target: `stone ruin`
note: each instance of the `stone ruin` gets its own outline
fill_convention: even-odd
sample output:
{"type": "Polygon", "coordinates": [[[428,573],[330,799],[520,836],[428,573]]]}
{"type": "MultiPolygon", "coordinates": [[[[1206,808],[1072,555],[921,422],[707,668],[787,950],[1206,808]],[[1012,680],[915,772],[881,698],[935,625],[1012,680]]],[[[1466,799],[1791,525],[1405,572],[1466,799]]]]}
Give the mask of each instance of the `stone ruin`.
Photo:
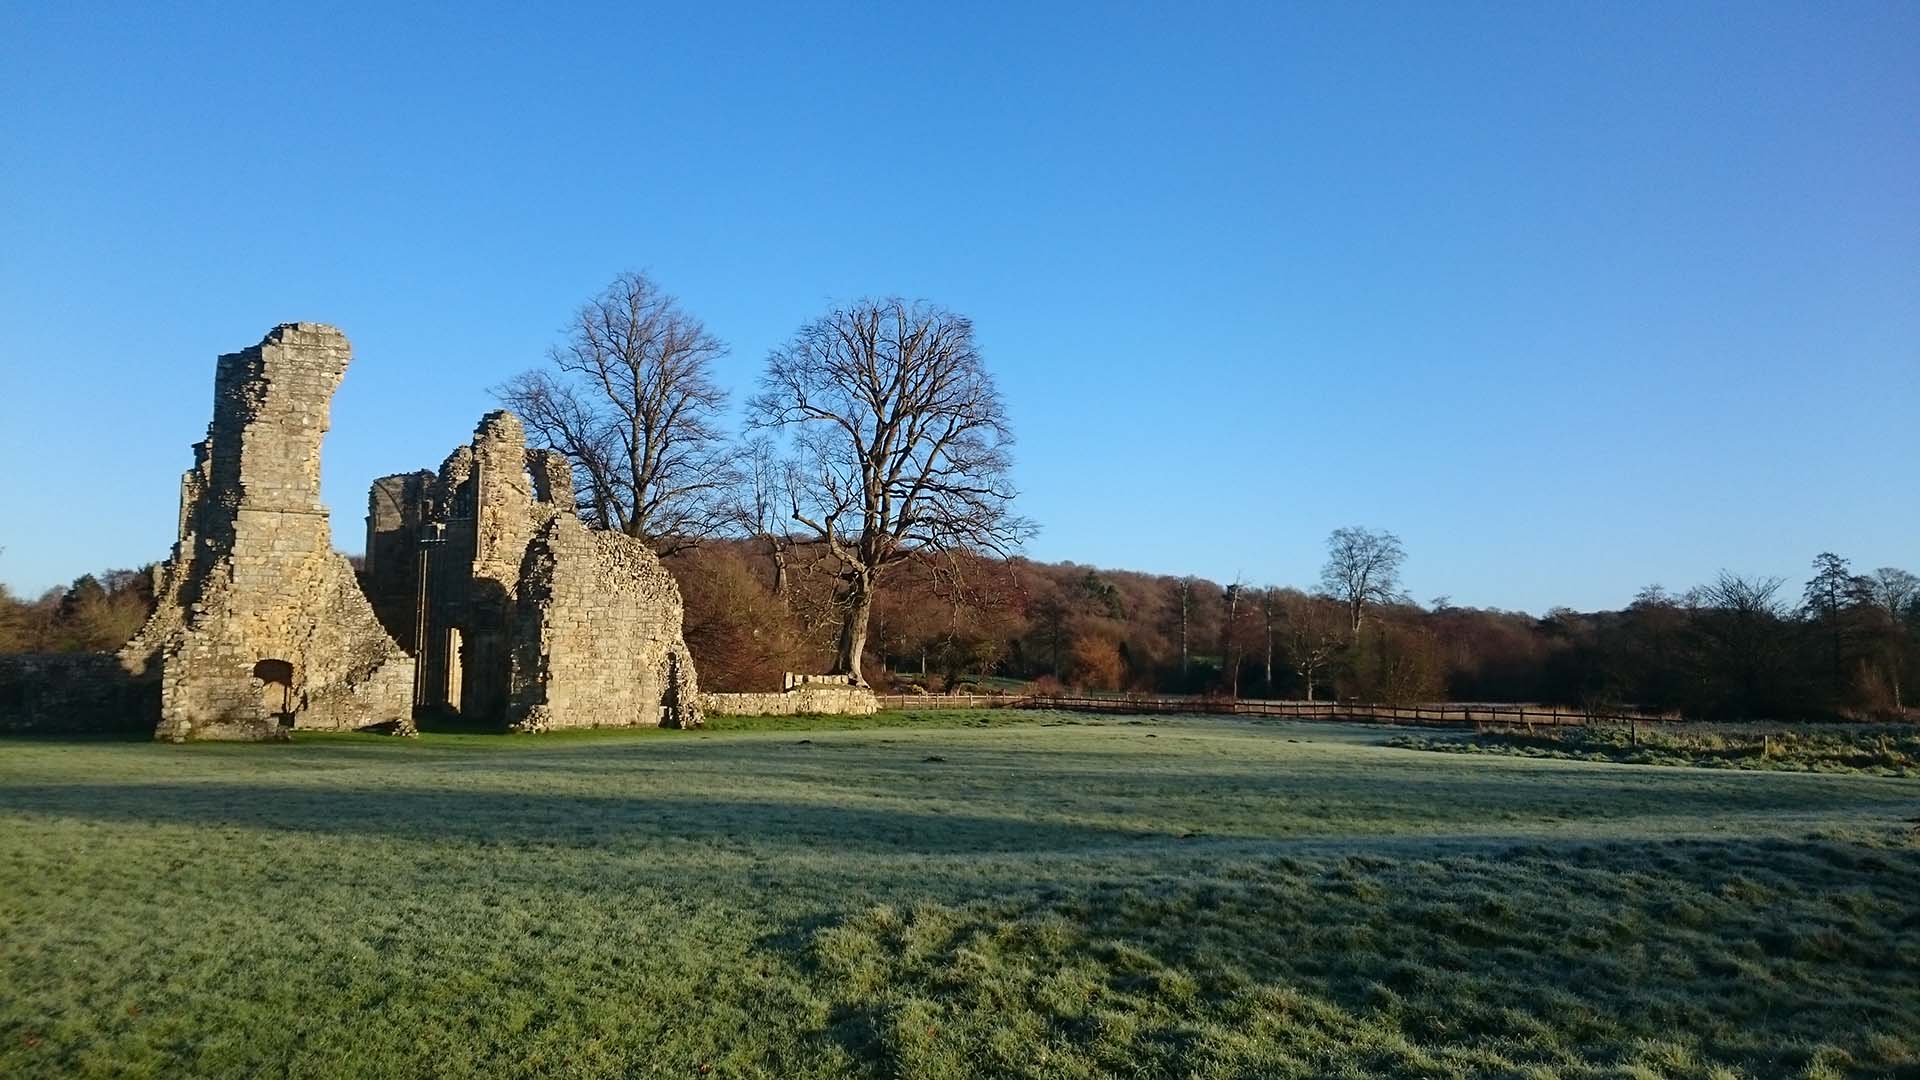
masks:
{"type": "Polygon", "coordinates": [[[703,721],[694,667],[682,636],[682,606],[677,585],[645,543],[620,533],[587,528],[576,515],[570,466],[558,451],[528,449],[520,420],[503,410],[483,417],[470,444],[456,449],[435,473],[424,471],[380,478],[370,488],[364,580],[383,625],[418,659],[417,704],[517,730],[602,726],[696,727],[703,721]]]}
{"type": "Polygon", "coordinates": [[[351,357],[347,338],[330,326],[298,322],[277,327],[257,347],[218,358],[213,419],[182,482],[178,543],[156,577],[156,611],[118,658],[136,684],[158,683],[158,739],[275,739],[295,730],[411,729],[416,709],[451,711],[469,719],[524,730],[593,726],[696,726],[702,721],[694,669],[682,638],[678,587],[643,542],[585,526],[574,513],[569,466],[557,453],[527,449],[521,423],[508,412],[491,413],[439,471],[385,477],[372,485],[364,577],[332,548],[328,513],[319,496],[320,452],[332,399],[351,357]]]}
{"type": "Polygon", "coordinates": [[[329,405],[350,360],[350,345],[337,328],[300,322],[276,327],[258,346],[218,358],[213,417],[205,440],[194,446],[194,467],[183,476],[177,544],[156,578],[156,610],[120,655],[132,674],[159,678],[159,739],[272,739],[294,728],[349,730],[384,724],[410,726],[415,663],[381,627],[347,560],[332,548],[328,513],[319,496],[321,443],[329,425],[329,405]]]}

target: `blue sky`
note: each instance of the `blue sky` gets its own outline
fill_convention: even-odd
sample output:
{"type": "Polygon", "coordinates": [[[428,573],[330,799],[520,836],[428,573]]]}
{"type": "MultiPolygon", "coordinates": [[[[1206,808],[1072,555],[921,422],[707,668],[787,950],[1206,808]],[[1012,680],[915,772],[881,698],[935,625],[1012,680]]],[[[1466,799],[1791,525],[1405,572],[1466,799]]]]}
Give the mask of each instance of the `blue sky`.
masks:
{"type": "Polygon", "coordinates": [[[287,320],[335,322],[357,347],[326,447],[324,487],[341,547],[357,551],[370,478],[438,463],[493,403],[487,389],[537,361],[570,311],[621,269],[647,269],[733,347],[720,375],[744,399],[768,350],[835,300],[892,292],[966,311],[1014,413],[1023,511],[1043,525],[1033,557],[1278,584],[1311,584],[1331,528],[1358,523],[1401,534],[1414,596],[1518,609],[1618,607],[1649,581],[1684,588],[1726,568],[1799,580],[1818,551],[1920,570],[1920,5],[1828,4],[1016,5],[445,7],[424,11],[10,5],[0,19],[0,474],[0,581],[29,594],[89,570],[164,557],[175,525],[177,479],[209,416],[213,361],[287,320]]]}

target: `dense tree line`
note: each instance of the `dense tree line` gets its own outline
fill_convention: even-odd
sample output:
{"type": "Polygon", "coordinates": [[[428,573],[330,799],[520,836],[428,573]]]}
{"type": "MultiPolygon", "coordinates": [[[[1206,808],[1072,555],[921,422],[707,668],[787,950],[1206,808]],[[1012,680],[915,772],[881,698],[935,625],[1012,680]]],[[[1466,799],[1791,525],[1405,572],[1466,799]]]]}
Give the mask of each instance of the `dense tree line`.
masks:
{"type": "Polygon", "coordinates": [[[110,571],[82,576],[66,587],[52,589],[36,599],[17,598],[5,587],[0,585],[0,652],[111,651],[122,645],[143,625],[154,604],[151,569],[110,571]]]}
{"type": "MultiPolygon", "coordinates": [[[[1326,579],[1312,591],[943,552],[909,561],[876,602],[866,661],[876,680],[950,689],[1008,679],[1104,691],[1214,694],[1320,700],[1546,702],[1589,708],[1635,705],[1703,718],[1893,716],[1913,701],[1920,674],[1920,580],[1896,568],[1855,575],[1841,558],[1823,554],[1798,599],[1780,579],[1728,575],[1680,593],[1649,585],[1622,610],[1581,613],[1558,607],[1544,615],[1457,606],[1444,598],[1418,605],[1398,590],[1396,573],[1372,582],[1359,602],[1326,579]]],[[[689,638],[708,686],[773,687],[783,670],[811,670],[832,661],[836,623],[832,566],[804,547],[786,553],[783,577],[764,543],[716,541],[668,560],[687,594],[689,638]]]]}

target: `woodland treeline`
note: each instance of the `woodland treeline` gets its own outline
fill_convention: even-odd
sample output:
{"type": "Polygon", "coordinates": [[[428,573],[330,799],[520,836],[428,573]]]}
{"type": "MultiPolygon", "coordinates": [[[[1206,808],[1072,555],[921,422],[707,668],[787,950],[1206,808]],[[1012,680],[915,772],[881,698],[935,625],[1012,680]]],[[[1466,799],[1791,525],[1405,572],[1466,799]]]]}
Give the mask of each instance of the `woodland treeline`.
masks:
{"type": "MultiPolygon", "coordinates": [[[[1843,558],[1823,553],[1804,584],[1728,574],[1684,592],[1649,585],[1621,610],[1583,613],[1557,608],[1544,615],[1408,601],[1390,572],[1355,609],[1326,575],[1310,591],[968,554],[917,558],[900,565],[876,600],[865,660],[875,686],[994,691],[1015,682],[1093,690],[1385,702],[1548,702],[1573,706],[1640,705],[1707,719],[1897,717],[1914,698],[1920,675],[1920,578],[1896,568],[1857,574],[1843,558]]],[[[665,561],[683,588],[687,635],[705,689],[775,690],[784,671],[824,671],[834,659],[841,620],[838,572],[831,558],[802,545],[782,553],[783,572],[765,540],[721,537],[678,552],[665,561]]],[[[0,652],[112,650],[137,631],[152,603],[148,571],[93,574],[30,601],[0,591],[0,652]]],[[[1366,534],[1397,549],[1389,534],[1366,534]]]]}
{"type": "MultiPolygon", "coordinates": [[[[1333,532],[1319,580],[1273,587],[1029,561],[1016,553],[1037,528],[1014,511],[1013,430],[968,318],[936,304],[890,297],[835,305],[771,350],[738,432],[729,423],[730,392],[714,376],[727,345],[644,273],[623,273],[574,313],[544,361],[494,390],[526,422],[531,442],[564,453],[573,466],[576,508],[586,522],[647,542],[681,582],[688,639],[708,690],[774,690],[784,671],[837,672],[882,688],[903,684],[930,690],[1033,683],[1086,689],[1401,703],[1445,700],[1643,706],[1705,718],[1899,715],[1920,677],[1920,582],[1900,568],[1858,572],[1836,554],[1820,554],[1805,585],[1729,574],[1678,592],[1651,585],[1619,612],[1530,614],[1411,601],[1399,584],[1405,551],[1392,533],[1353,526],[1333,532]]],[[[0,651],[112,650],[138,629],[151,603],[149,573],[121,571],[88,576],[31,601],[0,593],[0,651]]]]}
{"type": "MultiPolygon", "coordinates": [[[[1727,575],[1682,592],[1649,585],[1622,610],[1583,613],[1559,608],[1542,615],[1407,600],[1391,573],[1357,604],[1330,583],[1338,558],[1314,588],[1269,587],[977,555],[916,560],[901,568],[877,603],[867,659],[877,684],[911,683],[932,690],[994,687],[993,677],[1092,690],[1384,702],[1538,702],[1590,707],[1632,704],[1702,718],[1893,717],[1912,699],[1920,669],[1920,580],[1897,568],[1855,575],[1844,560],[1822,554],[1804,589],[1779,579],[1727,575]]],[[[716,688],[777,686],[781,670],[812,670],[831,658],[835,593],[831,569],[790,557],[782,593],[765,546],[734,539],[669,559],[687,597],[688,641],[699,660],[703,682],[716,688]]]]}

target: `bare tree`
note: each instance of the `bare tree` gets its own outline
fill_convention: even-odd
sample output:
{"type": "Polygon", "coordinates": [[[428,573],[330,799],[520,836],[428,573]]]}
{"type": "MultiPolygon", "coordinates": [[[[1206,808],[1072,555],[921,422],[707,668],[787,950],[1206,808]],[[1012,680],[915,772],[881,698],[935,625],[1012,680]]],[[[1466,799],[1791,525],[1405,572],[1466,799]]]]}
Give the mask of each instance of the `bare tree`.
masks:
{"type": "Polygon", "coordinates": [[[664,555],[687,549],[723,526],[723,496],[736,479],[719,421],[728,396],[713,379],[712,366],[727,348],[644,273],[622,274],[574,314],[564,342],[548,350],[548,368],[526,371],[495,390],[496,396],[522,419],[535,439],[566,454],[574,468],[577,503],[590,523],[644,540],[664,555]]]}
{"type": "Polygon", "coordinates": [[[738,481],[726,505],[728,517],[747,537],[764,545],[773,571],[772,594],[785,606],[787,599],[790,572],[788,559],[795,544],[786,507],[790,500],[786,491],[789,463],[780,458],[773,440],[763,435],[748,440],[738,451],[738,481]]]}
{"type": "Polygon", "coordinates": [[[1866,579],[1869,598],[1886,614],[1885,633],[1890,640],[1886,660],[1893,707],[1897,710],[1904,708],[1904,684],[1908,667],[1909,626],[1920,622],[1920,578],[1901,568],[1881,567],[1866,579]]]}
{"type": "Polygon", "coordinates": [[[1781,684],[1791,651],[1782,628],[1790,607],[1778,597],[1784,581],[1777,577],[1745,577],[1722,570],[1715,582],[1695,590],[1694,624],[1703,637],[1712,676],[1721,681],[1717,705],[1745,717],[1765,716],[1782,700],[1781,684]]]}
{"type": "Polygon", "coordinates": [[[1223,590],[1222,599],[1224,616],[1221,634],[1221,650],[1229,698],[1238,698],[1241,658],[1239,650],[1240,642],[1240,617],[1247,589],[1241,581],[1237,579],[1223,590]]]}
{"type": "Polygon", "coordinates": [[[1180,654],[1180,668],[1183,692],[1187,689],[1185,684],[1190,668],[1189,628],[1190,624],[1192,598],[1195,580],[1191,575],[1179,578],[1175,584],[1175,589],[1178,617],[1178,635],[1180,654]]]}
{"type": "Polygon", "coordinates": [[[1328,601],[1289,590],[1283,595],[1284,627],[1287,655],[1294,671],[1303,679],[1307,702],[1314,701],[1321,674],[1331,667],[1340,647],[1339,616],[1333,613],[1328,601]]]}
{"type": "Polygon", "coordinates": [[[1398,571],[1406,556],[1399,537],[1390,532],[1376,532],[1356,526],[1337,529],[1328,538],[1328,559],[1322,571],[1322,590],[1348,608],[1349,640],[1357,639],[1369,605],[1393,603],[1403,599],[1398,571]]]}
{"type": "Polygon", "coordinates": [[[1278,615],[1279,592],[1276,587],[1268,586],[1260,590],[1261,610],[1264,635],[1264,684],[1266,696],[1272,697],[1274,685],[1275,632],[1278,615]]]}
{"type": "Polygon", "coordinates": [[[1891,567],[1883,567],[1876,570],[1868,579],[1868,591],[1873,601],[1885,610],[1889,618],[1897,622],[1911,617],[1916,604],[1920,604],[1920,578],[1907,570],[1891,567]]]}
{"type": "Polygon", "coordinates": [[[836,669],[862,683],[861,663],[876,589],[888,567],[920,550],[982,549],[1002,554],[1034,532],[1030,523],[1012,514],[1011,433],[1002,401],[976,347],[970,320],[936,305],[893,298],[863,301],[832,310],[771,352],[759,394],[749,404],[755,425],[792,429],[796,458],[786,486],[791,516],[825,546],[840,568],[841,629],[836,669]]]}

